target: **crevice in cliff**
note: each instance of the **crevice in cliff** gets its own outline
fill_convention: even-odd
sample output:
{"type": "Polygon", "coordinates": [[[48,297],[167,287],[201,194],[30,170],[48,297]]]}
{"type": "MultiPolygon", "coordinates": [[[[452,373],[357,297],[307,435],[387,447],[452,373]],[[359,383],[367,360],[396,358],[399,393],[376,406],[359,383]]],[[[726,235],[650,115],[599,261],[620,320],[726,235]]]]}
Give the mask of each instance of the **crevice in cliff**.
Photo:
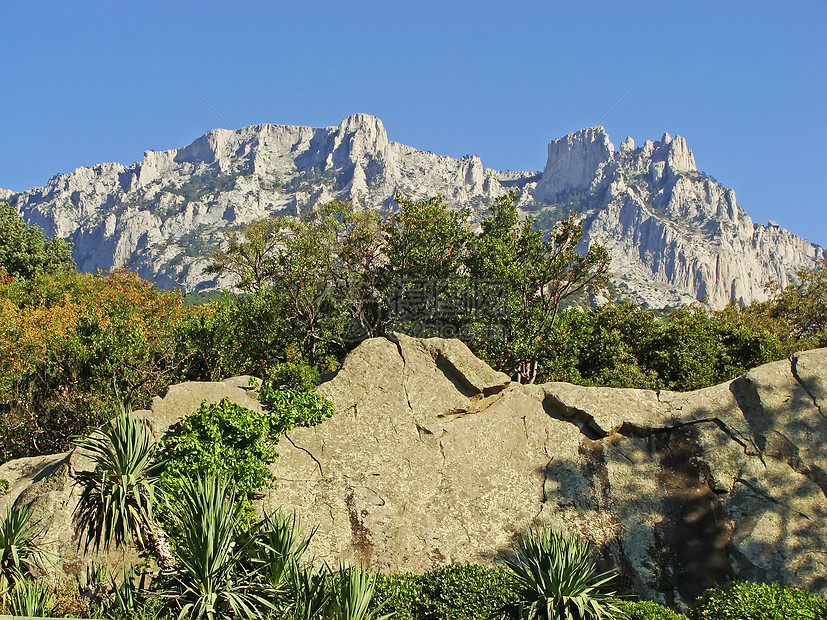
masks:
{"type": "Polygon", "coordinates": [[[716,417],[711,417],[681,422],[677,422],[673,425],[660,427],[643,427],[626,421],[612,431],[625,436],[632,436],[640,438],[648,438],[653,436],[703,424],[710,423],[715,425],[733,441],[743,448],[745,455],[762,457],[761,452],[751,438],[743,438],[741,434],[731,429],[720,419],[716,417]]]}
{"type": "Polygon", "coordinates": [[[798,365],[799,357],[794,355],[790,357],[791,367],[791,373],[796,381],[810,398],[812,401],[814,406],[822,417],[827,418],[827,414],[825,414],[818,402],[816,395],[812,392],[798,373],[798,365]]]}
{"type": "Polygon", "coordinates": [[[398,352],[403,363],[401,382],[409,411],[414,415],[414,410],[411,402],[407,384],[407,377],[406,373],[407,363],[404,353],[402,349],[402,345],[400,340],[391,338],[390,340],[396,345],[398,352]]]}
{"type": "Polygon", "coordinates": [[[500,400],[502,394],[496,393],[490,396],[484,396],[479,393],[473,397],[469,406],[462,408],[456,408],[437,415],[437,418],[446,418],[452,420],[470,415],[482,413],[500,400]]]}
{"type": "Polygon", "coordinates": [[[790,510],[808,521],[811,520],[807,514],[793,510],[789,504],[774,497],[748,480],[747,480],[739,476],[734,479],[734,484],[740,484],[748,489],[757,496],[773,504],[784,507],[786,509],[790,510]]]}
{"type": "Polygon", "coordinates": [[[508,386],[510,382],[486,386],[479,386],[470,380],[467,375],[458,368],[449,357],[440,352],[436,357],[435,362],[440,371],[445,375],[448,380],[452,382],[459,391],[469,398],[474,397],[487,397],[501,392],[508,386]]]}
{"type": "Polygon", "coordinates": [[[321,462],[308,450],[305,448],[296,444],[289,435],[285,433],[284,437],[297,449],[307,454],[316,464],[319,470],[321,476],[323,480],[328,481],[328,480],[324,473],[321,462]]]}
{"type": "Polygon", "coordinates": [[[542,401],[542,405],[546,413],[552,418],[571,423],[578,427],[583,435],[591,440],[597,440],[607,437],[609,433],[598,425],[593,416],[581,409],[568,405],[562,401],[555,395],[550,393],[546,393],[542,401]]]}

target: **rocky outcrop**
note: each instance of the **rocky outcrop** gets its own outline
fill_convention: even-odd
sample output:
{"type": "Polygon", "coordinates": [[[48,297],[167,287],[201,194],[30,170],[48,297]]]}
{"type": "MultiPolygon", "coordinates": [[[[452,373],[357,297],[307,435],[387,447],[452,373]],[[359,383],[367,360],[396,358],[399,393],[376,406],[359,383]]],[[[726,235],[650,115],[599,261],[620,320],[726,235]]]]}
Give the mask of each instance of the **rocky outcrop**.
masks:
{"type": "MultiPolygon", "coordinates": [[[[806,352],[755,369],[729,383],[689,393],[582,387],[561,383],[520,386],[478,360],[458,341],[402,337],[366,340],[348,358],[337,375],[317,390],[333,400],[338,414],[315,428],[292,430],[279,444],[280,457],[272,467],[280,486],[261,501],[260,509],[296,511],[306,525],[319,526],[311,548],[317,560],[360,562],[374,569],[420,571],[455,561],[494,562],[511,548],[516,535],[541,522],[579,532],[598,545],[607,561],[621,568],[645,596],[676,605],[690,600],[712,583],[733,577],[782,582],[827,594],[827,408],[827,349],[806,352]]],[[[33,505],[46,530],[44,537],[65,572],[79,573],[86,558],[77,552],[70,516],[77,499],[69,480],[71,472],[85,466],[79,455],[66,454],[10,462],[0,467],[0,477],[10,481],[10,493],[0,499],[0,511],[11,505],[33,505]]],[[[215,401],[226,396],[244,406],[258,408],[244,377],[223,382],[174,386],[145,413],[157,436],[204,400],[215,401]]]]}
{"type": "Polygon", "coordinates": [[[456,205],[488,204],[505,190],[500,182],[515,184],[530,173],[503,174],[483,168],[480,158],[471,155],[458,160],[425,152],[389,141],[381,120],[366,114],[354,114],[335,127],[315,128],[264,124],[236,130],[215,129],[182,149],[146,152],[142,161],[127,167],[113,162],[54,176],[44,188],[31,189],[12,201],[27,221],[74,242],[74,257],[80,271],[93,271],[124,265],[166,288],[181,287],[190,291],[235,283],[206,276],[203,272],[213,252],[223,243],[227,231],[258,218],[276,215],[295,215],[332,200],[348,200],[365,207],[382,208],[389,206],[398,192],[417,200],[440,192],[456,205]]]}
{"type": "Polygon", "coordinates": [[[583,249],[595,242],[605,245],[611,254],[614,282],[620,294],[659,308],[704,299],[717,308],[731,301],[745,303],[765,297],[764,285],[773,280],[785,285],[796,271],[824,257],[824,250],[778,227],[755,225],[737,203],[733,192],[697,170],[693,154],[682,137],[665,134],[658,143],[648,140],[639,148],[628,138],[616,151],[603,127],[589,128],[550,142],[543,173],[495,171],[484,167],[478,156],[456,159],[422,151],[389,140],[382,121],[368,114],[354,114],[335,127],[316,128],[265,124],[235,130],[215,129],[182,149],[146,152],[142,161],[127,167],[113,162],[54,176],[46,186],[17,195],[0,193],[0,200],[10,200],[28,221],[74,242],[74,257],[79,269],[89,272],[124,265],[166,288],[179,287],[191,291],[235,284],[203,274],[210,256],[222,243],[228,230],[265,216],[296,215],[331,200],[349,200],[366,208],[391,209],[398,192],[414,200],[442,193],[452,205],[469,209],[478,220],[495,198],[513,187],[521,191],[520,206],[548,229],[573,209],[584,217],[583,249]]]}
{"type": "Polygon", "coordinates": [[[826,256],[823,248],[811,244],[776,225],[757,226],[736,202],[735,192],[697,170],[694,157],[683,137],[664,134],[659,143],[648,140],[638,149],[629,137],[616,152],[604,130],[597,126],[551,142],[546,167],[534,191],[525,192],[521,203],[543,221],[552,221],[574,209],[584,217],[584,234],[581,249],[597,242],[607,248],[612,258],[611,270],[616,287],[637,301],[656,307],[704,300],[717,309],[732,301],[741,304],[766,298],[765,286],[772,281],[786,287],[794,273],[803,267],[811,267],[826,256]]]}

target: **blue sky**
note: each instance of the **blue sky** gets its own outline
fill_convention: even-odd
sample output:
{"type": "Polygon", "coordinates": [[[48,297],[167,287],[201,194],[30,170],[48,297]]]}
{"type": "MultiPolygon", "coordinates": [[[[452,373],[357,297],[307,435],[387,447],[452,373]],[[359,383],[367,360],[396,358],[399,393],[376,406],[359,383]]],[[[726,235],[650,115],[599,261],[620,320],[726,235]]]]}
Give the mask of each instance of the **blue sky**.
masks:
{"type": "Polygon", "coordinates": [[[134,162],[147,150],[184,146],[222,122],[190,91],[190,84],[235,128],[262,122],[318,126],[335,125],[352,112],[367,112],[381,117],[392,140],[450,156],[478,154],[486,166],[504,170],[541,170],[549,140],[596,123],[631,89],[635,92],[603,122],[616,146],[629,134],[639,143],[667,132],[685,136],[700,168],[736,191],[739,202],[758,223],[771,219],[814,242],[827,246],[827,195],[823,182],[827,165],[827,1],[771,2],[529,1],[329,1],[279,2],[145,1],[141,3],[32,0],[0,4],[3,37],[0,58],[0,187],[21,191],[44,184],[54,174],[105,161],[134,162]]]}

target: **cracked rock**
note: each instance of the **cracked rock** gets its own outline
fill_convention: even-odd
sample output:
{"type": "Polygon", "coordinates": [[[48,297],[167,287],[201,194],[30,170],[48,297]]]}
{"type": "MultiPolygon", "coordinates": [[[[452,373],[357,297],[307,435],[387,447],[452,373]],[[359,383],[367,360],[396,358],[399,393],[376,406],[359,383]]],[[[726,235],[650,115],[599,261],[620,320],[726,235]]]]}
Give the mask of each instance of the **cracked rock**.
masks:
{"type": "MultiPolygon", "coordinates": [[[[716,581],[733,578],[773,580],[827,594],[827,474],[827,421],[823,414],[827,381],[827,349],[801,353],[788,360],[762,366],[731,382],[689,393],[578,387],[562,383],[519,386],[485,365],[458,341],[397,336],[392,341],[380,338],[365,341],[350,354],[339,373],[317,390],[333,401],[337,414],[316,427],[294,429],[279,446],[280,458],[271,466],[280,486],[261,499],[258,509],[296,511],[305,527],[318,527],[310,552],[319,561],[364,563],[369,569],[420,572],[450,562],[495,562],[512,548],[516,536],[541,523],[586,535],[633,581],[644,596],[679,606],[716,581]]],[[[45,538],[61,542],[54,547],[62,572],[80,574],[91,557],[78,554],[68,519],[77,499],[65,472],[85,465],[80,455],[67,454],[9,462],[0,467],[0,476],[12,484],[0,507],[30,503],[44,516],[45,538]]],[[[201,403],[227,396],[245,406],[257,406],[241,378],[223,382],[174,386],[145,413],[157,434],[201,403]]]]}

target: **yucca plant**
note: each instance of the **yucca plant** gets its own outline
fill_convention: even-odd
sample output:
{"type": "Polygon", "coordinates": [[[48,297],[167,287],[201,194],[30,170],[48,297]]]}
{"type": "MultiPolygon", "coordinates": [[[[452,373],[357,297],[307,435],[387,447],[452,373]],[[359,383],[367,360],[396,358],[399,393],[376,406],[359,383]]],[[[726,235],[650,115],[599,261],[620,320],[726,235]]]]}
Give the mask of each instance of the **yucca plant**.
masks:
{"type": "Polygon", "coordinates": [[[505,560],[517,579],[520,595],[516,608],[521,618],[553,620],[597,620],[623,617],[621,612],[611,601],[612,593],[601,592],[601,588],[617,575],[613,572],[598,573],[587,541],[567,533],[544,528],[532,530],[518,539],[515,551],[515,558],[505,560]]]}
{"type": "Polygon", "coordinates": [[[43,568],[46,556],[36,541],[41,529],[31,521],[32,513],[31,507],[23,507],[16,510],[8,509],[4,518],[0,523],[0,590],[10,588],[15,581],[24,576],[31,576],[39,568],[43,568]]]}
{"type": "Polygon", "coordinates": [[[134,541],[143,549],[154,552],[162,565],[169,560],[162,555],[165,550],[162,533],[153,520],[156,475],[153,466],[156,444],[146,422],[139,419],[122,407],[119,415],[91,435],[79,441],[77,446],[91,458],[95,465],[94,471],[82,471],[75,475],[76,484],[81,485],[81,494],[74,516],[79,530],[79,546],[84,543],[87,550],[91,544],[96,550],[114,545],[118,547],[134,541]]]}
{"type": "Polygon", "coordinates": [[[299,568],[304,554],[308,547],[316,529],[305,534],[300,525],[295,514],[289,517],[278,511],[271,514],[265,514],[264,518],[246,530],[239,538],[239,549],[244,567],[251,573],[255,573],[268,590],[275,608],[281,610],[288,610],[292,605],[292,597],[289,590],[295,573],[299,568]]]}
{"type": "Polygon", "coordinates": [[[240,513],[235,501],[235,494],[224,482],[213,478],[185,480],[181,487],[181,495],[172,514],[177,521],[176,529],[182,533],[176,550],[178,562],[176,570],[168,573],[165,596],[179,606],[179,618],[222,618],[226,617],[259,618],[273,606],[267,598],[268,589],[261,584],[255,573],[245,570],[241,558],[244,547],[238,543],[240,513]]]}
{"type": "Polygon", "coordinates": [[[347,567],[340,565],[339,571],[334,575],[332,580],[333,594],[327,617],[333,620],[382,620],[389,618],[392,614],[380,615],[381,609],[371,609],[370,605],[375,587],[377,578],[376,574],[368,572],[357,566],[347,567]]]}
{"type": "Polygon", "coordinates": [[[8,596],[7,612],[13,616],[36,617],[43,617],[48,616],[54,605],[54,589],[48,584],[41,580],[20,579],[15,583],[8,596]]]}
{"type": "Polygon", "coordinates": [[[307,564],[303,564],[290,573],[289,589],[292,599],[290,609],[281,611],[289,611],[289,617],[293,620],[317,620],[321,618],[327,618],[332,606],[333,601],[332,576],[326,566],[320,571],[307,564]]]}

